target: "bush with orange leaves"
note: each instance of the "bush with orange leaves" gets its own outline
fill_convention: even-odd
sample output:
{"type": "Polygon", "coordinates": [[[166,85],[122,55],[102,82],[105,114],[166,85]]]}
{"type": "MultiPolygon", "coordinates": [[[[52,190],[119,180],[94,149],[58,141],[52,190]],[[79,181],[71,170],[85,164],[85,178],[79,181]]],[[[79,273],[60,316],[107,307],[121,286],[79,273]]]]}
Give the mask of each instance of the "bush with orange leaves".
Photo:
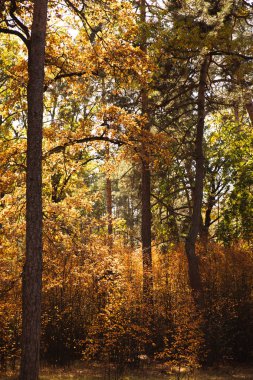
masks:
{"type": "MultiPolygon", "coordinates": [[[[140,250],[127,249],[121,239],[115,240],[113,249],[107,248],[105,235],[95,232],[83,241],[83,221],[71,223],[58,215],[58,228],[51,228],[56,224],[53,215],[45,227],[45,254],[43,295],[42,342],[42,355],[45,361],[61,364],[82,358],[110,363],[123,367],[140,364],[140,359],[146,355],[151,359],[179,368],[185,367],[193,369],[206,362],[211,363],[223,361],[252,359],[253,343],[253,256],[251,250],[242,244],[228,248],[215,244],[210,244],[205,252],[198,246],[204,292],[204,306],[201,316],[195,309],[188,284],[187,263],[183,248],[173,246],[162,252],[157,249],[153,249],[154,301],[154,314],[150,325],[146,326],[143,322],[141,302],[142,274],[142,263],[140,250]],[[75,240],[70,237],[75,227],[75,240]]],[[[6,263],[2,260],[3,276],[0,285],[2,293],[7,285],[18,279],[17,283],[7,291],[6,295],[0,299],[0,352],[2,365],[13,363],[19,355],[20,337],[21,299],[19,278],[21,267],[11,274],[7,268],[17,268],[17,256],[13,254],[6,263]]],[[[7,233],[4,247],[7,249],[7,233]]]]}

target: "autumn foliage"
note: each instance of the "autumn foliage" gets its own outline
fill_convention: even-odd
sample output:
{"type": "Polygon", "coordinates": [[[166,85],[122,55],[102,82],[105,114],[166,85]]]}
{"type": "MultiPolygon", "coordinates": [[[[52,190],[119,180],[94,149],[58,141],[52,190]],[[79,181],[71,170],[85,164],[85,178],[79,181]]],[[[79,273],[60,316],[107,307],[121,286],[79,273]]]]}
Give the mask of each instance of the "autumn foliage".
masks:
{"type": "MultiPolygon", "coordinates": [[[[181,248],[172,247],[166,252],[154,251],[154,292],[155,314],[149,329],[143,324],[141,289],[142,274],[140,251],[124,248],[120,242],[116,242],[112,252],[108,252],[102,237],[92,235],[90,240],[80,246],[77,241],[82,238],[83,230],[75,224],[75,239],[69,239],[70,224],[65,224],[52,236],[48,236],[44,248],[45,262],[44,266],[42,330],[42,358],[50,363],[65,364],[77,359],[95,360],[118,365],[123,367],[140,364],[143,355],[152,353],[151,358],[177,365],[195,367],[205,363],[250,359],[252,350],[252,272],[253,260],[251,251],[237,245],[226,250],[218,245],[212,245],[202,260],[205,301],[204,315],[199,315],[194,306],[187,280],[187,272],[185,256],[181,248]]],[[[7,260],[1,250],[1,265],[2,269],[1,286],[1,366],[14,365],[19,356],[21,311],[20,298],[20,279],[22,264],[16,256],[7,260]],[[15,268],[15,273],[10,269],[15,268]]]]}
{"type": "MultiPolygon", "coordinates": [[[[152,362],[166,363],[170,367],[195,369],[201,365],[235,361],[251,361],[253,357],[253,193],[252,126],[253,122],[252,83],[252,5],[245,1],[139,1],[84,1],[49,2],[44,89],[43,160],[43,271],[41,357],[45,363],[64,365],[78,360],[95,361],[122,371],[127,367],[137,367],[152,362]],[[198,280],[195,288],[191,277],[195,269],[198,280]],[[189,254],[184,244],[191,239],[192,250],[189,254]],[[144,225],[148,226],[148,239],[144,239],[144,225]]],[[[28,79],[27,57],[33,2],[3,1],[0,5],[0,88],[1,92],[0,119],[0,366],[17,368],[21,356],[22,312],[22,279],[25,260],[27,139],[28,121],[27,83],[28,79]]]]}

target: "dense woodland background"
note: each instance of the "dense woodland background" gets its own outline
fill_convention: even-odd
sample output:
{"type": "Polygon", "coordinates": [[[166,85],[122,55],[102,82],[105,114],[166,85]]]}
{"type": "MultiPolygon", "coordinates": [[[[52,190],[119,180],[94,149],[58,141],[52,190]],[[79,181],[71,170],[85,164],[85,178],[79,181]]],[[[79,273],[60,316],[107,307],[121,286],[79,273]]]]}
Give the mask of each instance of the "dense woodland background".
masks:
{"type": "MultiPolygon", "coordinates": [[[[252,97],[253,75],[253,3],[249,0],[171,0],[165,1],[65,0],[48,3],[45,67],[45,79],[41,81],[44,97],[42,172],[43,256],[41,358],[48,363],[66,364],[79,358],[116,364],[121,369],[127,366],[137,366],[144,357],[188,367],[232,361],[253,361],[253,106],[252,97]]],[[[36,209],[37,203],[26,195],[27,130],[30,125],[27,109],[38,94],[26,85],[31,78],[32,52],[31,32],[33,15],[33,1],[0,1],[0,8],[0,253],[0,365],[4,368],[17,365],[20,360],[22,320],[22,272],[27,250],[25,235],[27,218],[26,202],[36,209]]],[[[29,297],[23,288],[23,308],[29,297]]],[[[23,278],[27,280],[28,273],[24,271],[23,278]]]]}

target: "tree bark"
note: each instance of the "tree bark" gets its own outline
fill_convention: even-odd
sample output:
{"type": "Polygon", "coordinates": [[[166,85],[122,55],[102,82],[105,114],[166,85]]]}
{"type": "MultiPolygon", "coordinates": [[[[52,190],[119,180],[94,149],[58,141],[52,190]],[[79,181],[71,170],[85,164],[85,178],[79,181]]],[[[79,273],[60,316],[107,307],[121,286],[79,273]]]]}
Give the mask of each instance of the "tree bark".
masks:
{"type": "Polygon", "coordinates": [[[151,239],[151,220],[152,218],[151,213],[150,176],[150,171],[148,161],[147,163],[144,157],[142,164],[142,183],[141,187],[142,197],[142,218],[141,229],[142,247],[143,269],[143,296],[144,304],[148,304],[150,307],[153,303],[153,285],[152,262],[151,239]]]}
{"type": "Polygon", "coordinates": [[[245,102],[245,106],[249,116],[251,124],[253,125],[253,104],[252,100],[247,99],[245,102]]]}
{"type": "Polygon", "coordinates": [[[210,187],[206,206],[204,222],[203,221],[201,216],[200,238],[204,248],[206,249],[208,244],[209,232],[210,227],[212,223],[211,214],[216,202],[216,197],[215,192],[216,194],[215,182],[215,178],[214,175],[211,179],[210,187]]]}
{"type": "MultiPolygon", "coordinates": [[[[106,201],[107,221],[107,227],[108,235],[107,235],[109,251],[111,252],[113,245],[113,235],[112,214],[112,182],[109,174],[106,177],[105,189],[106,187],[106,201]]],[[[105,97],[106,91],[105,83],[105,79],[106,78],[102,77],[102,101],[104,105],[106,101],[105,97]]],[[[106,145],[105,154],[105,158],[107,162],[109,161],[110,157],[110,147],[108,142],[106,145]]]]}
{"type": "MultiPolygon", "coordinates": [[[[239,74],[240,66],[239,62],[238,64],[237,62],[236,69],[233,73],[235,76],[236,81],[237,83],[241,88],[243,92],[243,100],[244,106],[248,114],[251,123],[253,126],[253,104],[251,92],[249,91],[247,87],[248,87],[244,79],[241,78],[239,74]]],[[[236,121],[239,122],[239,114],[238,109],[236,113],[235,111],[236,117],[236,121]]]]}
{"type": "Polygon", "coordinates": [[[39,375],[40,329],[41,331],[41,302],[42,280],[42,142],[43,108],[44,70],[45,54],[45,48],[47,13],[47,0],[34,0],[33,20],[28,55],[28,73],[29,77],[27,91],[28,113],[27,148],[26,198],[26,255],[23,273],[22,296],[22,346],[20,376],[20,380],[37,380],[39,375]]]}
{"type": "MultiPolygon", "coordinates": [[[[113,236],[112,213],[112,183],[111,179],[107,174],[106,181],[106,204],[107,216],[107,220],[108,226],[107,224],[108,236],[108,245],[110,250],[112,249],[113,245],[113,236]]],[[[110,154],[110,149],[108,144],[107,143],[106,150],[106,159],[109,160],[110,154]]]]}
{"type": "Polygon", "coordinates": [[[193,208],[189,232],[185,244],[185,249],[188,261],[189,282],[195,299],[199,304],[201,302],[202,294],[202,287],[199,266],[199,261],[195,250],[196,242],[200,227],[201,217],[201,210],[203,198],[204,174],[204,163],[203,142],[205,115],[205,95],[207,78],[209,63],[209,57],[205,57],[201,65],[200,74],[198,96],[198,110],[197,125],[195,145],[195,160],[196,164],[195,175],[195,184],[193,192],[193,208]]]}
{"type": "Polygon", "coordinates": [[[112,226],[112,185],[111,180],[108,176],[106,179],[106,200],[107,206],[108,224],[108,233],[110,239],[113,231],[112,226]]]}
{"type": "MultiPolygon", "coordinates": [[[[141,200],[142,204],[141,215],[141,229],[142,249],[143,271],[143,303],[145,316],[148,317],[147,312],[151,315],[153,310],[153,283],[152,262],[151,239],[151,226],[152,222],[151,205],[151,184],[150,161],[150,156],[146,146],[145,139],[146,135],[150,130],[150,124],[148,121],[143,128],[142,133],[143,142],[142,143],[142,165],[141,172],[142,170],[141,187],[141,200]]],[[[140,0],[140,18],[142,25],[141,49],[146,55],[147,51],[145,26],[146,20],[146,0],[140,0]]],[[[142,114],[148,116],[148,96],[147,91],[144,86],[141,91],[141,102],[142,114]]]]}

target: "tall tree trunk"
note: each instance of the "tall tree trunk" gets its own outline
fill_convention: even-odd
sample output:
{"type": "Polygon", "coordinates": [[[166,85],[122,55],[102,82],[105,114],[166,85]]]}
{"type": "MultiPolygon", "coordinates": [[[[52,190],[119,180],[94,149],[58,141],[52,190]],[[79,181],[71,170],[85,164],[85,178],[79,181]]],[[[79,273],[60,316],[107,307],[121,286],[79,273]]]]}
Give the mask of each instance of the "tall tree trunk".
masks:
{"type": "Polygon", "coordinates": [[[43,107],[44,71],[45,53],[46,26],[47,18],[47,0],[34,0],[33,19],[28,57],[28,71],[29,77],[27,90],[28,112],[27,151],[26,197],[26,258],[23,273],[22,302],[22,347],[20,377],[21,380],[37,380],[39,375],[40,329],[41,331],[41,302],[42,280],[42,141],[43,107]]]}
{"type": "MultiPolygon", "coordinates": [[[[151,226],[152,222],[151,207],[151,184],[150,161],[149,153],[145,146],[146,146],[145,139],[146,135],[150,130],[150,124],[148,121],[143,128],[142,133],[143,142],[142,145],[142,167],[141,190],[141,199],[142,203],[141,218],[141,229],[142,249],[143,271],[143,296],[144,312],[148,318],[147,311],[151,315],[153,311],[153,283],[152,262],[151,239],[151,226]]],[[[140,0],[140,18],[142,25],[141,48],[144,53],[147,54],[146,35],[145,29],[146,17],[146,0],[140,0]]],[[[142,115],[148,115],[148,94],[146,89],[144,86],[141,91],[141,99],[142,115]]]]}
{"type": "Polygon", "coordinates": [[[201,221],[200,232],[199,232],[201,240],[202,243],[204,248],[207,249],[209,237],[209,230],[212,223],[212,219],[211,217],[213,209],[216,203],[216,190],[217,192],[215,181],[215,174],[213,173],[212,172],[211,176],[209,192],[206,206],[204,222],[201,215],[201,221]]]}
{"type": "Polygon", "coordinates": [[[113,230],[112,227],[112,183],[110,178],[108,176],[106,179],[106,203],[107,207],[108,223],[108,231],[109,239],[111,239],[113,230]]]}
{"type": "Polygon", "coordinates": [[[249,116],[251,124],[253,125],[253,103],[251,99],[250,100],[248,95],[248,99],[245,99],[245,106],[249,116]]]}
{"type": "Polygon", "coordinates": [[[209,194],[207,203],[207,207],[206,207],[204,223],[202,222],[200,233],[201,240],[204,247],[206,250],[208,243],[209,233],[209,229],[212,223],[211,215],[213,208],[215,204],[215,197],[214,192],[209,194]]]}
{"type": "MultiPolygon", "coordinates": [[[[107,227],[108,235],[107,235],[109,251],[113,250],[112,249],[113,243],[113,235],[112,216],[112,182],[110,176],[111,175],[106,175],[105,192],[106,190],[106,202],[107,222],[107,227]]],[[[105,96],[106,94],[105,79],[103,75],[102,80],[102,103],[105,104],[106,102],[105,96]]],[[[109,143],[106,144],[105,153],[105,158],[107,162],[109,161],[110,157],[110,148],[109,143]]]]}
{"type": "MultiPolygon", "coordinates": [[[[235,72],[234,70],[235,79],[238,85],[242,87],[241,88],[243,92],[243,102],[249,117],[251,123],[253,126],[253,104],[251,91],[249,91],[248,86],[245,81],[246,80],[242,79],[240,75],[239,76],[240,65],[241,64],[237,63],[236,68],[235,72]]],[[[236,121],[239,122],[239,110],[237,110],[237,114],[236,121]]]]}
{"type": "Polygon", "coordinates": [[[143,268],[143,296],[144,304],[148,303],[149,307],[153,304],[153,283],[152,262],[151,239],[151,207],[150,180],[150,174],[149,163],[147,162],[147,158],[144,157],[142,161],[142,181],[141,188],[142,196],[141,194],[142,202],[142,215],[141,230],[142,246],[143,268]]]}
{"type": "Polygon", "coordinates": [[[198,257],[197,257],[195,249],[197,237],[199,232],[201,219],[201,210],[203,197],[204,175],[204,163],[203,142],[205,115],[205,95],[207,78],[209,63],[209,57],[205,57],[201,65],[200,74],[198,96],[198,113],[195,146],[195,159],[196,163],[195,180],[195,184],[193,192],[193,208],[189,232],[185,244],[185,249],[188,261],[188,268],[190,285],[196,302],[200,304],[202,297],[202,287],[200,274],[198,257]]]}
{"type": "MultiPolygon", "coordinates": [[[[110,250],[112,249],[113,243],[113,238],[112,233],[113,235],[112,216],[112,183],[111,179],[108,174],[106,178],[106,202],[107,218],[108,228],[107,226],[108,234],[108,245],[110,250]]],[[[110,154],[110,149],[108,144],[107,143],[106,150],[106,160],[109,160],[110,154]]]]}

